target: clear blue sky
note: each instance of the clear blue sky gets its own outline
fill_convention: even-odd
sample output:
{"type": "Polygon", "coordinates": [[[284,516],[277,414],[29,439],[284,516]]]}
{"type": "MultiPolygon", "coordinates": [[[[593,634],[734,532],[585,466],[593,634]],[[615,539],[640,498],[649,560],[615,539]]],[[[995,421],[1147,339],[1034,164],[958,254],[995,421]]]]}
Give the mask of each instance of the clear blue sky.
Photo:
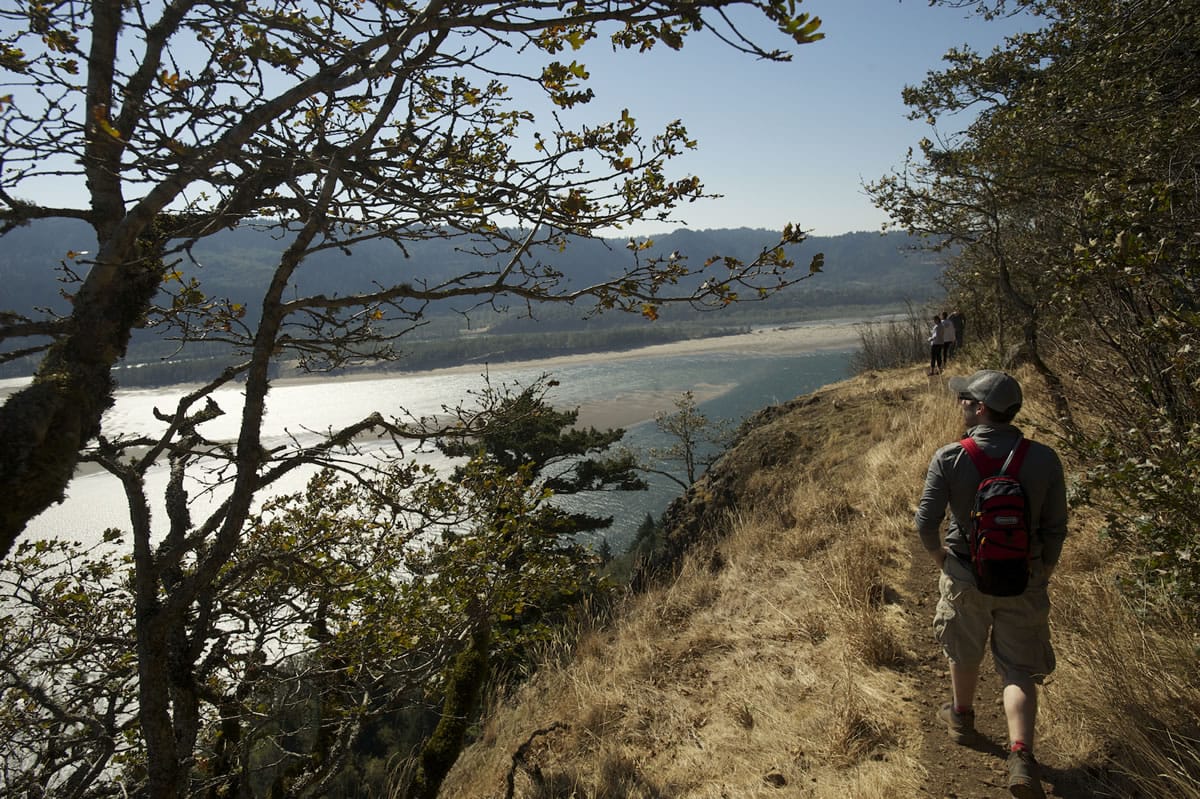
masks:
{"type": "MultiPolygon", "coordinates": [[[[966,10],[929,6],[925,0],[803,0],[799,10],[820,17],[826,39],[791,49],[794,60],[784,64],[763,62],[733,51],[707,36],[694,36],[679,53],[665,50],[645,55],[605,55],[605,46],[585,48],[579,57],[592,71],[597,106],[629,107],[640,124],[649,128],[680,117],[701,148],[675,161],[676,169],[700,175],[708,191],[724,195],[723,199],[685,206],[679,215],[689,228],[758,227],[777,229],[791,221],[819,236],[879,228],[885,218],[865,194],[861,186],[902,165],[906,150],[930,131],[924,123],[907,121],[901,88],[920,83],[928,71],[937,69],[946,50],[966,43],[985,52],[1022,26],[1015,20],[988,22],[966,10]]],[[[663,231],[659,222],[630,231],[643,236],[663,231]]],[[[779,35],[761,37],[779,48],[791,43],[779,35]]]]}
{"type": "MultiPolygon", "coordinates": [[[[825,40],[799,47],[761,21],[744,29],[765,46],[793,51],[791,63],[764,62],[733,50],[705,32],[692,35],[679,53],[660,46],[646,54],[613,51],[601,37],[580,50],[557,55],[563,61],[575,59],[587,65],[596,99],[580,111],[591,121],[615,119],[628,107],[647,137],[680,118],[701,148],[671,162],[670,177],[699,174],[707,190],[724,198],[684,206],[677,214],[678,224],[649,223],[610,234],[648,236],[685,226],[695,229],[730,227],[781,228],[790,222],[821,236],[860,230],[878,230],[885,219],[861,187],[901,165],[907,149],[929,132],[923,123],[907,121],[900,95],[903,86],[919,83],[950,47],[968,44],[985,51],[1021,27],[1016,21],[988,22],[966,10],[929,6],[926,0],[801,0],[799,10],[821,18],[825,40]]],[[[61,181],[39,187],[46,197],[30,197],[54,203],[79,204],[83,193],[61,181]]],[[[567,125],[576,124],[568,112],[567,125]]]]}

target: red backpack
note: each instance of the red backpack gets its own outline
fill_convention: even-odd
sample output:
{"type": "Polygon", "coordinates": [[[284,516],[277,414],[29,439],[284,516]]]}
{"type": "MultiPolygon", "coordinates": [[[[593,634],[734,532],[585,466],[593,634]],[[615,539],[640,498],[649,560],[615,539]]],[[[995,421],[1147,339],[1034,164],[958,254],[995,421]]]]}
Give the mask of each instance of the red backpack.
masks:
{"type": "Polygon", "coordinates": [[[1014,596],[1023,593],[1028,585],[1031,555],[1031,535],[1025,493],[1017,477],[1030,443],[1022,437],[1003,462],[985,455],[975,441],[969,436],[959,442],[978,470],[980,478],[971,515],[971,525],[967,533],[970,558],[977,586],[982,593],[997,596],[1014,596]]]}

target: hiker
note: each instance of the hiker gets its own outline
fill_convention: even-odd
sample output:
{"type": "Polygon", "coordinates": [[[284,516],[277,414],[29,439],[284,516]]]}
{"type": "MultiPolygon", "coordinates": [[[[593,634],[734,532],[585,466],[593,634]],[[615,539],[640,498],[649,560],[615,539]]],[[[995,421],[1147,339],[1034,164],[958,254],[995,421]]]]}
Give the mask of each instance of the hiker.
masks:
{"type": "Polygon", "coordinates": [[[943,329],[940,318],[935,314],[932,318],[932,327],[928,340],[930,347],[930,367],[928,373],[929,375],[940,374],[942,370],[944,361],[943,360],[944,351],[943,346],[943,329]]]}
{"type": "Polygon", "coordinates": [[[965,317],[959,309],[954,309],[949,316],[954,332],[954,351],[960,351],[964,345],[965,325],[965,317]]]}
{"type": "Polygon", "coordinates": [[[954,351],[956,338],[954,325],[949,313],[943,311],[941,318],[943,349],[942,363],[947,366],[954,351]]]}
{"type": "Polygon", "coordinates": [[[937,713],[955,743],[966,743],[975,735],[973,703],[989,630],[994,664],[1003,684],[1003,701],[1009,737],[1008,786],[1012,795],[1024,799],[1044,797],[1033,752],[1038,686],[1056,665],[1050,639],[1048,581],[1061,554],[1067,527],[1067,504],[1062,464],[1054,450],[1035,441],[1018,448],[1023,433],[1011,423],[1023,403],[1019,382],[1004,372],[984,370],[967,377],[952,377],[948,382],[957,399],[972,444],[998,468],[1012,452],[1022,451],[1021,463],[1014,470],[1025,511],[1022,519],[1011,513],[1008,520],[1028,532],[1028,551],[1016,563],[1028,584],[1013,596],[990,595],[981,589],[980,570],[987,558],[980,555],[972,562],[971,546],[981,538],[972,534],[977,490],[982,497],[981,480],[991,475],[981,474],[967,445],[960,441],[941,447],[932,457],[915,519],[921,542],[941,570],[939,582],[940,596],[934,620],[935,636],[949,661],[952,699],[937,713]],[[951,518],[943,544],[939,532],[948,504],[951,518]]]}

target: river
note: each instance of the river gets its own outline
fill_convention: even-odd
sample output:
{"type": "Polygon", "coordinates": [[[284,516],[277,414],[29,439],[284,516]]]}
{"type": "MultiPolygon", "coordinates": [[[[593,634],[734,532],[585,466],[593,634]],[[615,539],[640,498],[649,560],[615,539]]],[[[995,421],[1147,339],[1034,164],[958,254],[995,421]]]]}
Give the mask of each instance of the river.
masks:
{"type": "MultiPolygon", "coordinates": [[[[557,408],[581,408],[580,423],[603,427],[620,426],[627,429],[625,444],[635,450],[670,444],[653,423],[656,411],[672,412],[674,399],[691,389],[699,400],[698,409],[710,418],[738,421],[763,407],[782,402],[848,376],[849,359],[857,344],[851,320],[761,330],[740,337],[653,347],[633,352],[559,358],[544,361],[497,365],[486,368],[490,382],[526,384],[545,373],[558,382],[547,396],[557,408]]],[[[311,431],[340,426],[377,410],[387,415],[404,409],[416,415],[435,413],[482,387],[484,367],[462,367],[417,374],[281,382],[271,390],[263,434],[267,449],[293,436],[302,442],[317,438],[311,431]]],[[[82,470],[67,488],[67,499],[30,522],[26,536],[57,536],[93,541],[106,527],[128,528],[120,485],[106,473],[82,470]]],[[[680,491],[677,484],[658,476],[646,492],[600,493],[573,499],[578,508],[615,518],[607,537],[614,552],[625,549],[645,515],[657,516],[680,491]]],[[[169,410],[190,385],[119,391],[103,423],[107,435],[158,430],[152,409],[169,410]]],[[[241,402],[240,388],[230,386],[214,397],[227,414],[204,425],[204,433],[213,440],[234,439],[241,402]]],[[[151,496],[159,496],[167,478],[164,470],[150,476],[151,496]]],[[[1,381],[0,392],[13,389],[20,381],[1,381]]],[[[299,478],[281,490],[297,490],[305,478],[299,478]]]]}

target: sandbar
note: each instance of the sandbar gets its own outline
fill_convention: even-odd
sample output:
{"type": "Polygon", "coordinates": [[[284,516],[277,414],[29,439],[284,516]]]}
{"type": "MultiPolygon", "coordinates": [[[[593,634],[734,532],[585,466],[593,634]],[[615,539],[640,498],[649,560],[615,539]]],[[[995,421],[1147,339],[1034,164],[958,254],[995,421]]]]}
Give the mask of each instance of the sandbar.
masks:
{"type": "MultiPolygon", "coordinates": [[[[563,355],[534,360],[473,363],[435,369],[407,372],[372,370],[338,376],[341,381],[363,380],[395,375],[432,376],[443,374],[477,373],[482,370],[537,366],[549,373],[562,366],[589,363],[720,352],[762,355],[779,355],[857,349],[860,345],[857,326],[876,319],[837,319],[766,326],[743,333],[683,340],[632,349],[563,355]]],[[[660,412],[673,413],[678,394],[673,392],[634,392],[611,400],[586,403],[579,406],[579,425],[603,428],[631,426],[654,418],[660,412]]],[[[699,384],[692,389],[698,404],[732,389],[733,385],[699,384]]],[[[286,377],[273,381],[275,385],[326,382],[329,376],[307,375],[299,377],[286,377]]],[[[0,381],[0,400],[28,380],[0,381]]]]}
{"type": "MultiPolygon", "coordinates": [[[[589,363],[712,353],[716,352],[779,355],[856,349],[861,345],[857,326],[868,320],[833,320],[765,327],[745,333],[699,338],[653,345],[634,349],[564,355],[529,361],[476,363],[408,373],[416,375],[451,374],[518,366],[536,366],[551,374],[558,367],[589,363]]],[[[579,406],[578,426],[599,428],[628,427],[653,419],[660,413],[674,413],[678,392],[633,392],[608,400],[584,403],[579,406]]],[[[692,388],[697,404],[712,399],[734,388],[734,384],[722,385],[700,383],[692,388]]],[[[379,376],[365,372],[361,378],[379,376]]],[[[288,380],[320,379],[305,377],[288,380]]]]}

